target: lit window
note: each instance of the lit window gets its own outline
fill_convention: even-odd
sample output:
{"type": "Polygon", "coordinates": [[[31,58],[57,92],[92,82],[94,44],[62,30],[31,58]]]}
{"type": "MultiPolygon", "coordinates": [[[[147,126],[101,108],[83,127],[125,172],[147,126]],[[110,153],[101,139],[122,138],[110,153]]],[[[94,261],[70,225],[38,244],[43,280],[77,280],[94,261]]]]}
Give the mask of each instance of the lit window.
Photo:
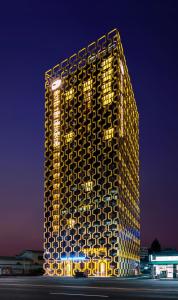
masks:
{"type": "Polygon", "coordinates": [[[56,129],[56,126],[58,128],[60,124],[60,120],[56,119],[58,120],[55,120],[53,121],[53,125],[56,129]]]}
{"type": "Polygon", "coordinates": [[[103,97],[102,98],[103,105],[106,105],[112,102],[114,97],[114,92],[112,92],[112,81],[107,81],[109,82],[103,83],[102,88],[103,97]]]}
{"type": "Polygon", "coordinates": [[[57,110],[55,111],[54,111],[53,115],[55,120],[57,118],[60,116],[60,112],[61,111],[57,110]]]}
{"type": "Polygon", "coordinates": [[[103,70],[104,70],[108,69],[112,67],[112,62],[113,58],[111,55],[110,57],[106,59],[102,62],[102,66],[103,70]]]}
{"type": "Polygon", "coordinates": [[[54,111],[59,110],[60,101],[55,101],[53,104],[54,111]]]}
{"type": "Polygon", "coordinates": [[[92,79],[87,80],[85,83],[84,81],[83,88],[84,102],[86,102],[88,108],[92,107],[91,106],[92,92],[92,79]]]}
{"type": "Polygon", "coordinates": [[[53,168],[59,168],[60,167],[60,163],[56,162],[58,163],[54,163],[53,166],[53,168]]]}
{"type": "Polygon", "coordinates": [[[53,147],[55,148],[53,149],[56,149],[60,147],[60,142],[58,141],[54,141],[53,147]]]}
{"type": "MultiPolygon", "coordinates": [[[[58,210],[59,206],[59,204],[54,204],[53,206],[53,210],[58,210]]],[[[55,218],[53,217],[57,218],[59,216],[56,215],[52,217],[54,218],[53,219],[55,218]]]]}
{"type": "MultiPolygon", "coordinates": [[[[54,190],[59,188],[59,183],[54,183],[53,186],[54,190]]],[[[55,180],[54,182],[56,182],[55,180]]],[[[58,181],[57,180],[57,182],[58,182],[58,181]]]]}
{"type": "Polygon", "coordinates": [[[65,139],[67,143],[72,141],[74,138],[74,132],[70,131],[72,132],[69,132],[69,133],[65,135],[65,139]]]}
{"type": "Polygon", "coordinates": [[[114,92],[112,92],[108,94],[103,96],[102,100],[103,106],[110,104],[113,100],[114,96],[114,92]]]}
{"type": "Polygon", "coordinates": [[[58,232],[59,227],[57,226],[53,226],[53,232],[56,233],[58,232]]]}
{"type": "Polygon", "coordinates": [[[53,125],[53,137],[54,139],[60,136],[60,129],[59,131],[60,127],[59,125],[55,125],[54,127],[53,125]]]}
{"type": "Polygon", "coordinates": [[[91,209],[91,205],[85,205],[81,207],[81,211],[86,211],[91,209]]]}
{"type": "Polygon", "coordinates": [[[92,95],[92,91],[87,91],[89,92],[85,92],[84,95],[84,101],[89,109],[90,107],[91,109],[91,103],[92,95]]]}
{"type": "Polygon", "coordinates": [[[73,99],[74,95],[74,90],[72,87],[71,89],[67,91],[65,95],[66,95],[66,100],[70,100],[73,99]]]}
{"type": "Polygon", "coordinates": [[[84,184],[85,191],[89,192],[87,191],[92,191],[93,187],[93,182],[92,181],[88,181],[84,183],[84,184]]]}
{"type": "Polygon", "coordinates": [[[104,138],[105,140],[109,140],[113,138],[114,134],[114,128],[110,128],[104,131],[104,138]]]}
{"type": "Polygon", "coordinates": [[[57,153],[53,153],[53,160],[56,159],[60,158],[59,157],[59,154],[57,153]]]}
{"type": "Polygon", "coordinates": [[[108,82],[103,84],[102,87],[103,94],[105,94],[112,91],[112,82],[110,81],[108,82]]]}
{"type": "Polygon", "coordinates": [[[113,69],[111,68],[107,70],[103,73],[102,72],[102,76],[103,82],[111,80],[110,81],[112,80],[113,69]]]}
{"type": "Polygon", "coordinates": [[[53,108],[55,112],[59,110],[60,100],[60,91],[59,90],[55,90],[53,94],[53,108]]]}
{"type": "Polygon", "coordinates": [[[53,128],[53,137],[55,138],[60,136],[60,126],[58,125],[54,125],[53,128]]]}
{"type": "Polygon", "coordinates": [[[84,82],[83,87],[83,92],[85,93],[87,91],[92,90],[92,79],[88,79],[88,80],[84,82]]]}
{"type": "Polygon", "coordinates": [[[55,90],[53,94],[54,101],[58,101],[60,93],[60,90],[55,90]]]}
{"type": "Polygon", "coordinates": [[[68,220],[68,226],[69,228],[73,228],[75,224],[75,220],[71,218],[69,219],[68,220]]]}
{"type": "Polygon", "coordinates": [[[59,200],[59,194],[54,194],[53,197],[54,200],[59,200]]]}
{"type": "Polygon", "coordinates": [[[61,86],[61,79],[58,79],[54,81],[53,82],[51,86],[51,88],[53,91],[57,89],[61,86]]]}
{"type": "Polygon", "coordinates": [[[88,91],[84,93],[84,100],[87,102],[91,100],[92,95],[92,91],[88,91]]]}

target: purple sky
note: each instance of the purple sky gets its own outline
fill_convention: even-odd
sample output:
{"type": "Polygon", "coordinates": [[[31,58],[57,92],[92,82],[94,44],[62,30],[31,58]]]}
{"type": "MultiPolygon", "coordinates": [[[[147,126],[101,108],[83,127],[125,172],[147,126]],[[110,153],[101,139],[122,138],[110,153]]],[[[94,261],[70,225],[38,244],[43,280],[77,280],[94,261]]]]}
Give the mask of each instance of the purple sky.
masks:
{"type": "Polygon", "coordinates": [[[43,237],[43,165],[44,121],[44,72],[51,67],[72,54],[115,27],[119,29],[140,115],[140,162],[141,170],[140,174],[141,194],[141,229],[142,245],[149,245],[156,236],[162,245],[168,247],[178,247],[178,198],[177,194],[178,182],[178,116],[178,41],[177,37],[178,27],[178,1],[142,1],[114,0],[88,1],[86,6],[84,1],[45,1],[10,1],[1,2],[0,17],[0,84],[1,92],[0,125],[1,145],[0,168],[0,255],[13,255],[26,248],[41,249],[43,237]]]}

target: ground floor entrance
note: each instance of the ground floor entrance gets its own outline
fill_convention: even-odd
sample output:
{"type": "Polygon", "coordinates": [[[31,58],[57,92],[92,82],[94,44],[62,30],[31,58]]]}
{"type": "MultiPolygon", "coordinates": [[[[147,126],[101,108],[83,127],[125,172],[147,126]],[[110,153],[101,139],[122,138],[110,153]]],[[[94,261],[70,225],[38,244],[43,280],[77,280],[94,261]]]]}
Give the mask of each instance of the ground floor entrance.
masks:
{"type": "Polygon", "coordinates": [[[103,260],[88,262],[81,262],[69,260],[65,260],[62,264],[62,276],[74,276],[77,271],[86,273],[86,275],[90,276],[105,277],[109,276],[108,267],[108,262],[103,260]]]}

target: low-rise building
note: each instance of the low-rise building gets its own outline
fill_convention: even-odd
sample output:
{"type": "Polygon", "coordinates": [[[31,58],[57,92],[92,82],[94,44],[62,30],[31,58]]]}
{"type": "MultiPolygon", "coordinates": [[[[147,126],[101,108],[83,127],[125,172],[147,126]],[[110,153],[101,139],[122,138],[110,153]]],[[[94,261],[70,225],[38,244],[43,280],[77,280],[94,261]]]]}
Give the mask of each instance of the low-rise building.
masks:
{"type": "Polygon", "coordinates": [[[28,250],[24,250],[21,254],[14,256],[0,256],[0,275],[27,275],[34,274],[32,275],[38,274],[42,274],[43,270],[43,251],[28,250]]]}
{"type": "Polygon", "coordinates": [[[167,251],[161,251],[157,253],[154,253],[149,256],[149,264],[151,265],[152,269],[152,277],[155,278],[178,278],[178,252],[174,250],[169,250],[167,251]]]}
{"type": "Polygon", "coordinates": [[[35,264],[43,265],[44,261],[43,258],[43,251],[33,250],[25,250],[19,254],[20,255],[16,257],[18,257],[26,259],[30,259],[35,264]]]}

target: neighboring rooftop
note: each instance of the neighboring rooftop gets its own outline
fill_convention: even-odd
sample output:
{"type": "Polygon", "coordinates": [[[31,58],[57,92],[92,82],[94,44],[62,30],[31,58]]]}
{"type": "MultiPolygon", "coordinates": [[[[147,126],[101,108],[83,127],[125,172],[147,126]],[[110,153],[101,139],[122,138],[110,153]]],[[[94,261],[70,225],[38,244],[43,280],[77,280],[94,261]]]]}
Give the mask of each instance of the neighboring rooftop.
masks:
{"type": "Polygon", "coordinates": [[[163,250],[159,252],[152,253],[152,255],[161,256],[173,256],[177,255],[178,257],[178,251],[174,249],[169,249],[171,250],[163,250]]]}

